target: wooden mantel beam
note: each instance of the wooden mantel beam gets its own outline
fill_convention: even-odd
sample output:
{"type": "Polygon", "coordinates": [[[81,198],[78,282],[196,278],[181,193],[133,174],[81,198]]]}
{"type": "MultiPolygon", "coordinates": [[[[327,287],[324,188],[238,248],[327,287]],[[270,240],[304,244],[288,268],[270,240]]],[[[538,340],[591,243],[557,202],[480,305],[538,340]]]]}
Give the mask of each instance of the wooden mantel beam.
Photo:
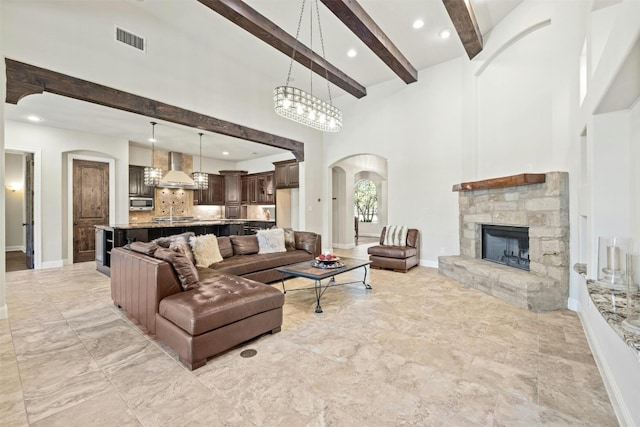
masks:
{"type": "Polygon", "coordinates": [[[357,98],[366,97],[366,88],[362,85],[331,64],[322,57],[300,42],[281,28],[241,0],[197,0],[201,3],[266,43],[275,48],[289,57],[296,53],[293,59],[323,78],[328,77],[329,81],[357,98]]]}
{"type": "Polygon", "coordinates": [[[483,48],[483,38],[478,26],[471,4],[469,0],[442,0],[446,9],[467,53],[469,59],[473,59],[483,48]]]}
{"type": "Polygon", "coordinates": [[[407,84],[416,82],[418,78],[417,70],[412,65],[356,0],[321,0],[322,3],[331,11],[390,68],[407,84]]]}
{"type": "Polygon", "coordinates": [[[546,174],[542,173],[526,173],[522,174],[471,182],[464,182],[453,186],[452,192],[469,191],[487,189],[491,189],[507,187],[527,185],[545,183],[546,179],[546,174]]]}
{"type": "Polygon", "coordinates": [[[261,131],[147,98],[108,87],[28,64],[5,58],[7,83],[6,84],[6,102],[16,104],[25,96],[47,92],[100,105],[194,128],[221,134],[291,151],[299,162],[304,160],[304,143],[261,131]]]}

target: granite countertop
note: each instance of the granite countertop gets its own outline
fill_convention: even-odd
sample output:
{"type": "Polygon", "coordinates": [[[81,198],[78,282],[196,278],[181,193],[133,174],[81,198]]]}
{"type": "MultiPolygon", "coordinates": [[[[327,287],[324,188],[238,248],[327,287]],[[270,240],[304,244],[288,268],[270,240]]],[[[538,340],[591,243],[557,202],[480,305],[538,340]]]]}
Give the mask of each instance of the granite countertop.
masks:
{"type": "MultiPolygon", "coordinates": [[[[595,282],[591,280],[587,280],[587,288],[592,301],[603,317],[614,330],[629,346],[640,354],[640,335],[636,335],[623,328],[622,323],[627,317],[627,291],[609,289],[599,285],[595,282]]],[[[640,293],[636,292],[632,296],[634,306],[636,310],[640,309],[640,293]]]]}
{"type": "Polygon", "coordinates": [[[251,219],[226,219],[208,220],[198,219],[200,220],[188,221],[177,221],[143,222],[123,224],[99,225],[95,227],[98,229],[106,229],[110,230],[115,229],[129,229],[152,228],[188,227],[229,224],[244,224],[250,221],[275,223],[275,220],[251,219]]]}

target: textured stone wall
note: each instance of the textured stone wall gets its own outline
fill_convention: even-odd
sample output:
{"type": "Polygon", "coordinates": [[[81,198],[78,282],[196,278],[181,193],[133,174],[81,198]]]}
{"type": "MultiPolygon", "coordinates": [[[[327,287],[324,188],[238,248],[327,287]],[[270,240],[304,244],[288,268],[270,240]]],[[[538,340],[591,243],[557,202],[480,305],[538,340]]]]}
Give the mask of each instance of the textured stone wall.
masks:
{"type": "Polygon", "coordinates": [[[485,190],[467,191],[459,191],[460,233],[460,255],[472,258],[481,258],[481,224],[520,226],[529,227],[530,251],[530,272],[539,275],[553,279],[566,299],[569,287],[569,191],[568,172],[548,172],[545,183],[485,190]]]}

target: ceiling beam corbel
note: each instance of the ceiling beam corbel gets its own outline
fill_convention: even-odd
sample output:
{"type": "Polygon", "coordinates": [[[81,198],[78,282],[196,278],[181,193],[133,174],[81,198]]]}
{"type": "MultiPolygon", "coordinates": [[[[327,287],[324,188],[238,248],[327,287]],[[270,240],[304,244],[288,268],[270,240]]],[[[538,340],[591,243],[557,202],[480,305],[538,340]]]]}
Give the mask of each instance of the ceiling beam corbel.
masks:
{"type": "Polygon", "coordinates": [[[390,68],[407,84],[416,82],[418,78],[417,70],[412,65],[356,0],[321,0],[322,3],[340,20],[362,41],[390,68]]]}
{"type": "Polygon", "coordinates": [[[483,50],[483,38],[478,26],[473,9],[469,0],[442,0],[445,7],[468,55],[469,59],[472,59],[483,50]]]}
{"type": "Polygon", "coordinates": [[[203,5],[214,11],[266,43],[288,56],[292,57],[295,49],[295,61],[308,68],[323,78],[327,77],[330,82],[357,98],[366,97],[366,88],[300,42],[281,28],[241,0],[197,0],[203,5]]]}
{"type": "Polygon", "coordinates": [[[5,58],[6,78],[6,102],[16,104],[26,96],[45,92],[92,103],[198,129],[208,131],[291,151],[298,161],[304,161],[304,143],[216,118],[144,97],[25,63],[5,58]]]}

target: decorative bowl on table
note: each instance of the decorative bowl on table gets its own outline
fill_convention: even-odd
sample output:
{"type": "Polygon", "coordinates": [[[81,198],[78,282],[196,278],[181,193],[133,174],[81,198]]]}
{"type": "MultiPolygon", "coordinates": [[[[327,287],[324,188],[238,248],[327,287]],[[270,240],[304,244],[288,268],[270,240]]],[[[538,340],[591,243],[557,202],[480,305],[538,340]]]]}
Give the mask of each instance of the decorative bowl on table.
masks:
{"type": "Polygon", "coordinates": [[[344,266],[344,264],[340,262],[340,258],[338,256],[331,254],[321,254],[317,257],[316,257],[312,263],[312,266],[317,268],[328,269],[335,268],[339,268],[344,266]]]}

